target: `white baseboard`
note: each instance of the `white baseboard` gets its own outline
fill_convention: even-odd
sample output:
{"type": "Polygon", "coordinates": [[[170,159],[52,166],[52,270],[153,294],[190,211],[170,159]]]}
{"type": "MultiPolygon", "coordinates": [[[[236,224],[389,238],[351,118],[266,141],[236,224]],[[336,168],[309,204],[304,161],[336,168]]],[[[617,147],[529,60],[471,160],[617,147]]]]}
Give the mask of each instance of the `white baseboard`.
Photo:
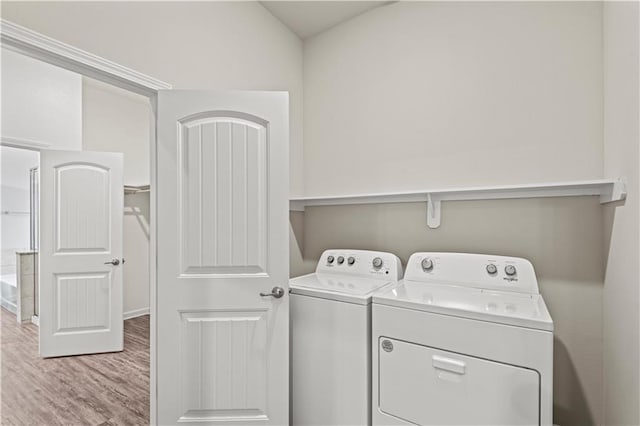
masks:
{"type": "Polygon", "coordinates": [[[34,325],[39,326],[39,316],[34,315],[31,317],[31,321],[34,325]]]}
{"type": "Polygon", "coordinates": [[[147,308],[143,308],[129,311],[128,312],[124,312],[123,316],[124,320],[135,318],[141,316],[150,314],[150,310],[147,306],[147,308]]]}
{"type": "Polygon", "coordinates": [[[4,298],[2,298],[0,302],[0,305],[4,308],[10,312],[15,315],[17,315],[17,308],[16,304],[4,298]]]}

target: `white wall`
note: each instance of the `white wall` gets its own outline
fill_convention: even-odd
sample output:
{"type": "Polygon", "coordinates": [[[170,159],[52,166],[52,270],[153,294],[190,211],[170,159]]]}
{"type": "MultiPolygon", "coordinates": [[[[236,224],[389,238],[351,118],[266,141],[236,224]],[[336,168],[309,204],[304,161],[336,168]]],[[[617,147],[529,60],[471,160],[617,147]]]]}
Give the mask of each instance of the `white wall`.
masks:
{"type": "MultiPolygon", "coordinates": [[[[599,178],[603,176],[602,5],[598,3],[518,2],[399,2],[370,11],[304,42],[304,81],[305,195],[374,192],[418,188],[528,183],[599,178]]],[[[296,234],[292,239],[292,270],[295,275],[310,271],[323,249],[334,247],[370,248],[397,252],[405,261],[412,251],[442,250],[522,256],[533,261],[543,293],[555,322],[554,422],[563,425],[603,424],[603,341],[602,296],[604,276],[604,242],[603,209],[596,198],[444,202],[442,225],[437,229],[427,229],[425,204],[408,204],[314,208],[290,216],[296,234]]]]}
{"type": "Polygon", "coordinates": [[[290,92],[290,122],[291,194],[301,194],[302,187],[302,41],[257,2],[4,2],[1,9],[4,18],[172,84],[175,89],[229,89],[282,90],[290,92]]]}
{"type": "Polygon", "coordinates": [[[3,138],[29,140],[47,144],[49,149],[79,150],[81,146],[82,118],[81,104],[82,88],[81,76],[68,71],[2,48],[1,53],[2,88],[1,92],[2,112],[0,132],[3,138]]]}
{"type": "MultiPolygon", "coordinates": [[[[30,169],[37,166],[39,162],[39,152],[4,146],[0,146],[0,209],[1,213],[0,218],[0,275],[8,274],[13,275],[14,283],[17,282],[17,274],[19,270],[19,264],[16,253],[29,250],[30,246],[30,195],[30,169]]],[[[19,312],[21,308],[18,303],[17,288],[8,285],[3,282],[1,286],[2,306],[13,312],[19,312]]],[[[33,311],[33,297],[31,297],[31,306],[33,311]]],[[[29,302],[23,300],[23,304],[29,302]]]]}
{"type": "Polygon", "coordinates": [[[638,2],[606,2],[604,7],[604,172],[606,177],[625,176],[628,180],[628,196],[625,203],[616,207],[612,206],[607,209],[606,228],[609,232],[606,274],[604,290],[604,383],[605,424],[640,424],[640,319],[639,315],[640,295],[640,208],[638,198],[640,194],[639,170],[640,166],[640,74],[639,69],[640,53],[640,8],[638,2]]]}
{"type": "MultiPolygon", "coordinates": [[[[0,211],[23,212],[30,212],[29,170],[33,167],[37,167],[39,162],[39,156],[37,152],[2,146],[0,150],[0,178],[1,186],[0,211]]],[[[29,249],[30,237],[30,216],[26,214],[4,214],[0,215],[0,246],[1,250],[0,257],[0,267],[14,266],[16,262],[15,251],[29,249]]],[[[2,268],[8,272],[13,272],[13,268],[2,268]]]]}
{"type": "MultiPolygon", "coordinates": [[[[124,185],[148,185],[150,181],[150,132],[152,118],[149,99],[98,81],[83,77],[83,150],[120,152],[124,153],[124,185]]],[[[127,260],[124,265],[123,286],[124,295],[123,299],[125,316],[149,312],[149,248],[150,204],[149,193],[125,194],[124,224],[123,257],[127,260]]]]}
{"type": "Polygon", "coordinates": [[[123,227],[124,231],[123,245],[126,262],[123,266],[124,270],[124,316],[146,313],[150,306],[150,296],[149,289],[150,281],[149,270],[150,204],[149,193],[139,193],[135,194],[125,195],[124,202],[125,206],[123,227]]]}
{"type": "Polygon", "coordinates": [[[339,194],[420,188],[599,178],[602,174],[602,70],[601,3],[515,2],[397,2],[359,16],[304,42],[304,82],[305,194],[339,194]],[[325,173],[329,163],[332,173],[325,173]]]}
{"type": "Polygon", "coordinates": [[[82,149],[89,151],[103,151],[122,152],[124,156],[124,185],[148,185],[150,181],[150,131],[153,119],[150,102],[148,98],[83,76],[82,109],[83,132],[82,149]]]}

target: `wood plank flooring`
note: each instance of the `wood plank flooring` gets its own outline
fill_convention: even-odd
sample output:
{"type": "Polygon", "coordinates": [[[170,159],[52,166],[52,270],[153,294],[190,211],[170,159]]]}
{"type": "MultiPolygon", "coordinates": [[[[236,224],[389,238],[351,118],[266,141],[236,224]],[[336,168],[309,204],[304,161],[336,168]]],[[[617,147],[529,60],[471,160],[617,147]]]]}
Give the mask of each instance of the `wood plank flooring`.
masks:
{"type": "Polygon", "coordinates": [[[38,357],[38,328],[32,324],[18,325],[14,315],[1,308],[1,409],[0,420],[2,425],[149,425],[149,315],[127,320],[124,325],[124,352],[45,359],[38,357]]]}

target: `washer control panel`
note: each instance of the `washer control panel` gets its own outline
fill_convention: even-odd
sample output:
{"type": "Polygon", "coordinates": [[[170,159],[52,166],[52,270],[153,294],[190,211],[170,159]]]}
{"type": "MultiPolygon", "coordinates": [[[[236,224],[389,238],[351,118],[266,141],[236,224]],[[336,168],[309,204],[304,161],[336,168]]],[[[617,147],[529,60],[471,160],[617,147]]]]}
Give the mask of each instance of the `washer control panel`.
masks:
{"type": "Polygon", "coordinates": [[[472,287],[490,290],[510,291],[533,294],[539,294],[537,281],[532,264],[527,259],[513,257],[477,254],[453,253],[422,252],[413,254],[408,261],[404,280],[430,283],[472,287]]]}
{"type": "Polygon", "coordinates": [[[316,273],[335,273],[392,280],[397,281],[401,279],[403,274],[401,263],[399,258],[391,253],[362,250],[336,249],[325,250],[319,261],[316,269],[316,273]]]}

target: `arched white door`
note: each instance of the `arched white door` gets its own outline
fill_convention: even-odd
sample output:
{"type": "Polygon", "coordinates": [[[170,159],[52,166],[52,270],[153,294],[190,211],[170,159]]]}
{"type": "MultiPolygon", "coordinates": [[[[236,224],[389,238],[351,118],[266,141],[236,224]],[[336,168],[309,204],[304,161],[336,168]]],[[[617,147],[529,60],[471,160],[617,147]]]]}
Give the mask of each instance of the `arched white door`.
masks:
{"type": "Polygon", "coordinates": [[[123,153],[42,150],[40,156],[40,181],[39,304],[40,327],[39,342],[41,356],[49,357],[119,351],[123,350],[122,261],[123,187],[123,153]]]}
{"type": "Polygon", "coordinates": [[[159,92],[157,114],[157,265],[156,328],[154,362],[157,374],[157,400],[155,418],[158,424],[185,422],[201,424],[288,424],[288,97],[286,93],[266,92],[212,92],[171,90],[159,92]]]}

